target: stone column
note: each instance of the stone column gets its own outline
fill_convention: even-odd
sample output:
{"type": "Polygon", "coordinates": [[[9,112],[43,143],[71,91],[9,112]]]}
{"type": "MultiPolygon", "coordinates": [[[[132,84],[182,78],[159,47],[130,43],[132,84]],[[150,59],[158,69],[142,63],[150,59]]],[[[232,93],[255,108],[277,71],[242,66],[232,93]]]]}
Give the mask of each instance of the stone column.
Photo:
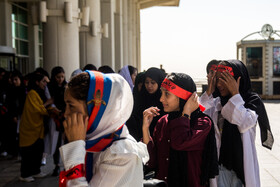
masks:
{"type": "Polygon", "coordinates": [[[32,14],[32,10],[39,12],[38,9],[38,4],[35,5],[30,3],[28,7],[30,13],[28,15],[28,26],[29,30],[28,34],[29,42],[29,59],[28,72],[32,72],[33,71],[40,66],[40,62],[39,45],[39,27],[38,22],[33,22],[33,20],[38,20],[38,14],[32,14]],[[32,7],[33,6],[35,7],[32,7]]]}
{"type": "Polygon", "coordinates": [[[116,0],[116,10],[114,14],[115,32],[115,69],[116,71],[120,70],[123,66],[123,32],[122,15],[122,0],[116,0]]]}
{"type": "Polygon", "coordinates": [[[129,64],[128,61],[128,1],[130,0],[123,0],[123,6],[122,4],[123,8],[122,7],[123,14],[122,18],[123,30],[123,66],[129,64]]]}
{"type": "Polygon", "coordinates": [[[1,0],[0,3],[0,29],[0,45],[5,46],[13,47],[12,44],[12,19],[11,21],[12,8],[11,4],[7,1],[9,0],[1,0]]]}
{"type": "Polygon", "coordinates": [[[137,5],[135,0],[133,0],[132,3],[132,32],[132,58],[131,65],[135,67],[136,67],[137,61],[137,5]]]}
{"type": "MultiPolygon", "coordinates": [[[[66,79],[69,80],[71,74],[75,69],[79,68],[79,28],[78,19],[75,17],[73,17],[73,21],[70,23],[65,22],[65,18],[63,14],[63,16],[48,16],[47,21],[43,26],[43,46],[44,68],[49,72],[51,72],[51,69],[56,66],[62,66],[65,71],[66,79]]],[[[47,9],[54,10],[64,10],[64,4],[65,0],[47,0],[47,9]]],[[[78,9],[78,0],[67,0],[67,2],[71,2],[72,6],[73,16],[78,9]]]]}
{"type": "Polygon", "coordinates": [[[28,72],[32,72],[33,71],[38,67],[40,66],[39,51],[39,33],[39,27],[38,25],[34,25],[30,24],[29,27],[30,28],[29,35],[29,55],[30,59],[29,61],[28,72]]]}
{"type": "Polygon", "coordinates": [[[129,0],[127,1],[128,5],[128,15],[127,13],[128,21],[128,31],[127,36],[128,44],[127,48],[128,46],[127,56],[128,54],[128,62],[126,63],[131,64],[133,63],[133,47],[132,43],[133,37],[133,26],[134,26],[132,22],[133,22],[133,1],[131,0],[129,0]]]}
{"type": "Polygon", "coordinates": [[[109,37],[107,38],[102,37],[101,44],[102,42],[102,65],[107,65],[111,67],[112,69],[116,71],[115,68],[115,58],[114,46],[115,48],[114,41],[115,38],[114,33],[114,13],[115,7],[114,0],[101,0],[101,23],[102,25],[106,23],[108,23],[109,37]]]}
{"type": "Polygon", "coordinates": [[[140,6],[141,5],[137,4],[136,15],[136,68],[137,66],[139,73],[141,70],[141,37],[140,33],[141,29],[140,24],[140,6]]]}
{"type": "MultiPolygon", "coordinates": [[[[102,37],[101,33],[97,33],[97,35],[96,36],[92,36],[89,31],[85,32],[81,30],[79,35],[80,41],[80,65],[82,69],[86,64],[94,64],[98,69],[101,65],[101,37],[102,37]]],[[[98,31],[100,26],[101,22],[100,0],[85,0],[85,4],[81,3],[80,8],[84,6],[89,6],[90,8],[90,13],[89,20],[90,24],[94,24],[95,29],[98,31]]]]}

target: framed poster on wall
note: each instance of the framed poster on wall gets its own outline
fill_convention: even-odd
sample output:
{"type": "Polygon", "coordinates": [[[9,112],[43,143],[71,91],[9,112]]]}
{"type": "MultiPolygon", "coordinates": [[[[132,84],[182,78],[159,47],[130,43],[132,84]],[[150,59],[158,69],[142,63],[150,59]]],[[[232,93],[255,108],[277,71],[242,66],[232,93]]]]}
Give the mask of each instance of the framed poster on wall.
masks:
{"type": "Polygon", "coordinates": [[[280,47],[273,47],[273,75],[276,76],[280,76],[280,47]]]}

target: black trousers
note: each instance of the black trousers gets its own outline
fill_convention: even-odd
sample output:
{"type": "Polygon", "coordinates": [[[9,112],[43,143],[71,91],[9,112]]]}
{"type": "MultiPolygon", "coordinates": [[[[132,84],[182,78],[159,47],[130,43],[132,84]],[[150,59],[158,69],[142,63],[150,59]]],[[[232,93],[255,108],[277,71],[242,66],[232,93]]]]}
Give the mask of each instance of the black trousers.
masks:
{"type": "Polygon", "coordinates": [[[44,143],[43,139],[38,139],[35,143],[30,146],[20,148],[21,154],[21,177],[25,178],[39,173],[42,171],[40,169],[41,165],[41,161],[44,149],[44,143]]]}
{"type": "Polygon", "coordinates": [[[55,151],[53,157],[54,162],[55,166],[59,166],[58,165],[60,162],[60,154],[59,149],[62,145],[62,134],[64,133],[59,131],[58,139],[55,151]]]}

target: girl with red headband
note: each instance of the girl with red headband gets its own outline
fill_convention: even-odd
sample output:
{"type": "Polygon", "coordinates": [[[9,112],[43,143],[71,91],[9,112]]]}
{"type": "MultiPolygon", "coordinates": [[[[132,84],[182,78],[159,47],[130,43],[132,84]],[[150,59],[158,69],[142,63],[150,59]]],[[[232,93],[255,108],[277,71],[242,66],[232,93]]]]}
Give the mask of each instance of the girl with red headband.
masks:
{"type": "Polygon", "coordinates": [[[202,113],[203,107],[198,104],[198,97],[196,93],[196,86],[191,77],[182,73],[170,73],[164,80],[161,85],[162,94],[160,100],[162,103],[164,108],[164,112],[169,113],[159,119],[156,126],[153,134],[153,138],[150,136],[149,127],[153,118],[159,115],[159,109],[156,107],[150,107],[143,112],[143,142],[147,145],[150,157],[150,159],[147,165],[156,170],[156,178],[166,181],[169,186],[178,186],[182,187],[189,186],[195,187],[206,186],[210,178],[214,177],[218,171],[216,144],[214,134],[214,130],[212,127],[212,122],[209,117],[202,113]]]}
{"type": "Polygon", "coordinates": [[[211,181],[212,182],[211,186],[217,186],[240,187],[238,186],[256,187],[260,187],[259,169],[255,144],[256,126],[258,120],[261,131],[261,135],[262,145],[267,148],[272,149],[273,137],[270,128],[269,123],[264,105],[259,96],[251,91],[251,83],[249,75],[245,65],[241,61],[235,60],[229,60],[227,61],[220,61],[215,72],[209,79],[207,91],[201,96],[200,101],[206,108],[205,113],[209,115],[214,121],[215,133],[218,151],[219,161],[219,175],[216,179],[211,181]],[[213,97],[213,92],[217,93],[217,97],[213,97]]]}

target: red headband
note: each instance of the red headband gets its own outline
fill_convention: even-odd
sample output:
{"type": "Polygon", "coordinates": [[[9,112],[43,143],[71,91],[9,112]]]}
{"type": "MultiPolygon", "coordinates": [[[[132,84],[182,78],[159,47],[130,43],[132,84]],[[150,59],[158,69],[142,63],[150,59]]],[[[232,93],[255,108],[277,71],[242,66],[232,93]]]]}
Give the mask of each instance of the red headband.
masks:
{"type": "Polygon", "coordinates": [[[211,64],[210,70],[214,71],[217,70],[217,66],[218,65],[214,64],[212,66],[211,64]]]}
{"type": "MultiPolygon", "coordinates": [[[[189,100],[188,99],[192,94],[192,93],[180,87],[171,81],[166,78],[165,78],[162,83],[161,86],[178,97],[185,100],[189,100]]],[[[199,107],[202,112],[205,111],[205,107],[200,104],[199,103],[199,107]]]]}
{"type": "Polygon", "coordinates": [[[220,64],[219,66],[218,64],[217,71],[219,72],[223,72],[227,70],[228,72],[229,70],[229,72],[233,77],[234,75],[234,71],[233,73],[232,67],[228,66],[227,66],[220,64]]]}
{"type": "Polygon", "coordinates": [[[171,81],[165,78],[162,83],[161,86],[164,87],[164,88],[172,93],[182,99],[187,100],[192,94],[193,93],[189,92],[188,91],[183,89],[171,81]]]}

